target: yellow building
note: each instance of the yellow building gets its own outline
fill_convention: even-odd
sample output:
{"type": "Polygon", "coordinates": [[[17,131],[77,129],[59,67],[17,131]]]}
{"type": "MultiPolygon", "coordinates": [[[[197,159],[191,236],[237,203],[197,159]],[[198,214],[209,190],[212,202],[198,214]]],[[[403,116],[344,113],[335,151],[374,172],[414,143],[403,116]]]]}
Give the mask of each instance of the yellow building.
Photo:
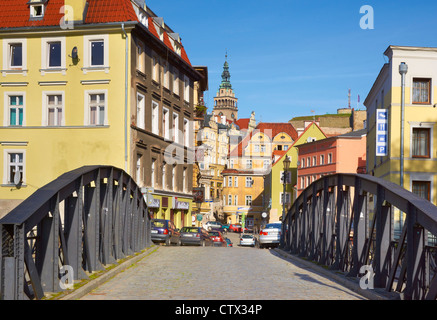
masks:
{"type": "Polygon", "coordinates": [[[245,221],[246,226],[258,230],[262,223],[262,214],[270,201],[265,195],[265,179],[269,176],[274,155],[279,153],[286,152],[297,138],[297,132],[291,124],[287,123],[260,123],[256,128],[246,135],[242,141],[231,152],[229,156],[229,164],[227,169],[223,171],[223,183],[224,187],[223,191],[224,211],[227,218],[227,222],[235,223],[245,221]]]}
{"type": "Polygon", "coordinates": [[[264,196],[266,200],[264,210],[267,214],[267,217],[264,223],[279,221],[282,219],[283,208],[283,200],[284,186],[283,182],[284,174],[284,161],[287,155],[290,161],[290,164],[288,172],[286,176],[286,181],[285,202],[287,212],[296,197],[296,193],[298,158],[298,149],[296,146],[312,141],[320,140],[326,138],[325,135],[315,122],[311,122],[299,136],[286,150],[281,153],[277,152],[274,156],[275,159],[270,172],[265,179],[265,185],[264,196]]]}
{"type": "MultiPolygon", "coordinates": [[[[142,151],[146,148],[153,149],[150,141],[140,139],[141,133],[154,130],[149,113],[153,105],[163,108],[165,96],[152,98],[150,94],[140,94],[145,85],[139,79],[146,74],[149,82],[155,81],[155,91],[163,92],[168,71],[159,72],[153,52],[157,49],[171,48],[171,53],[164,54],[180,68],[177,87],[181,102],[177,108],[184,110],[183,106],[191,110],[190,116],[180,117],[180,129],[191,120],[193,105],[193,83],[201,78],[191,66],[181,43],[169,37],[170,32],[141,1],[92,1],[78,0],[25,2],[7,0],[0,3],[0,24],[2,75],[0,82],[0,94],[3,98],[3,110],[0,114],[0,162],[2,166],[0,194],[0,215],[4,215],[39,188],[66,172],[85,165],[110,165],[124,169],[141,185],[150,186],[150,166],[149,155],[142,151]],[[142,48],[138,49],[138,39],[144,40],[142,48]]],[[[170,185],[172,192],[167,192],[169,187],[163,187],[161,196],[167,197],[169,205],[178,212],[177,201],[181,202],[181,196],[186,196],[186,201],[181,205],[185,213],[191,212],[191,186],[188,182],[188,172],[185,184],[175,187],[170,178],[173,168],[168,167],[168,178],[163,176],[162,186],[170,185]]],[[[186,171],[181,169],[176,171],[181,178],[186,171]]],[[[157,134],[164,135],[166,129],[162,127],[157,134]]],[[[191,224],[191,215],[182,216],[191,224]]]]}
{"type": "MultiPolygon", "coordinates": [[[[432,202],[437,205],[436,187],[437,183],[437,165],[435,149],[437,138],[436,124],[437,120],[436,96],[437,62],[437,48],[432,48],[397,46],[389,46],[384,54],[388,57],[388,62],[383,66],[372,87],[364,103],[367,109],[367,126],[368,130],[367,141],[367,172],[375,176],[394,182],[432,202]],[[404,84],[404,100],[402,100],[402,77],[400,73],[401,64],[405,68],[404,84]],[[404,106],[404,114],[402,122],[402,102],[404,106]],[[380,118],[386,115],[386,120],[380,118]],[[379,121],[377,115],[381,113],[379,121]]],[[[399,214],[394,217],[399,222],[399,214]]],[[[397,223],[394,228],[399,228],[397,223]]]]}

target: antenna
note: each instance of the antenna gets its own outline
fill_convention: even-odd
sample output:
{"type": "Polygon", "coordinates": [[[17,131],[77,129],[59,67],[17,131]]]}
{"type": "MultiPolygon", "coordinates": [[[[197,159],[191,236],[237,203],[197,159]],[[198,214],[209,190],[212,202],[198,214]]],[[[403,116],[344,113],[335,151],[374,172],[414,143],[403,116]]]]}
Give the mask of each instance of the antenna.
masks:
{"type": "Polygon", "coordinates": [[[348,107],[350,110],[351,106],[351,89],[349,89],[348,94],[348,107]]]}

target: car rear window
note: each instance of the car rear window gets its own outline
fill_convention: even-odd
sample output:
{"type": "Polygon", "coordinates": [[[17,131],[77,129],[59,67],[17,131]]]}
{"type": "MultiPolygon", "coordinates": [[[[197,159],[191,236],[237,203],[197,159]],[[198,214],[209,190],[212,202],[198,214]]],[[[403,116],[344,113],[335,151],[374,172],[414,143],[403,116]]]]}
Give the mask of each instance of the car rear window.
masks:
{"type": "Polygon", "coordinates": [[[209,232],[209,235],[215,236],[219,236],[219,232],[209,232]]]}
{"type": "Polygon", "coordinates": [[[242,238],[251,238],[254,236],[252,235],[243,235],[242,238]]]}
{"type": "Polygon", "coordinates": [[[157,228],[165,227],[165,223],[162,221],[152,221],[152,227],[159,227],[157,228]]]}
{"type": "Polygon", "coordinates": [[[267,224],[265,228],[265,229],[269,229],[273,228],[277,229],[281,229],[281,224],[267,224]]]}
{"type": "Polygon", "coordinates": [[[198,228],[187,227],[183,227],[181,230],[181,232],[192,233],[197,233],[199,232],[198,228]]]}

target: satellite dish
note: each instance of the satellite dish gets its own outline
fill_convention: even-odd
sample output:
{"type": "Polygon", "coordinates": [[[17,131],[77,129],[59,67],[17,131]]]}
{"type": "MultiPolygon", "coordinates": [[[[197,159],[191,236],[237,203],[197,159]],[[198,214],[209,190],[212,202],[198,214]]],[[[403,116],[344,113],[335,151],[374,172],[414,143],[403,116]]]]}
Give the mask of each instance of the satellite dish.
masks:
{"type": "Polygon", "coordinates": [[[20,188],[22,183],[21,180],[21,175],[19,171],[16,171],[14,175],[14,183],[17,188],[20,188]]]}

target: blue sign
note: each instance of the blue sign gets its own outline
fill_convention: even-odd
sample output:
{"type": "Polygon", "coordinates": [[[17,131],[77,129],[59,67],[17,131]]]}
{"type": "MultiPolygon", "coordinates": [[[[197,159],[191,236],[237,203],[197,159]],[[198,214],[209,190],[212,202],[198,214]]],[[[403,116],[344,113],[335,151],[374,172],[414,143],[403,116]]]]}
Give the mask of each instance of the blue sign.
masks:
{"type": "Polygon", "coordinates": [[[387,156],[388,129],[388,110],[384,109],[377,109],[376,112],[376,156],[387,156]]]}

